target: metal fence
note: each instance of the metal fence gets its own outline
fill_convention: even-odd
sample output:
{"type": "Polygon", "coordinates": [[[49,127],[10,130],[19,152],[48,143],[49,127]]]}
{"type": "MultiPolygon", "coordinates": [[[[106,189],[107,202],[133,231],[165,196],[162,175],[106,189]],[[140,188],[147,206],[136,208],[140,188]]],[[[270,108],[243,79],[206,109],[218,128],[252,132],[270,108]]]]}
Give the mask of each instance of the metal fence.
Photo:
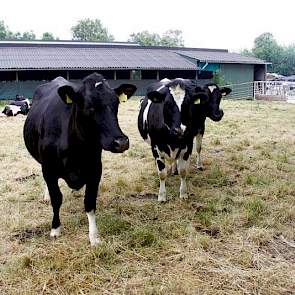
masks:
{"type": "Polygon", "coordinates": [[[242,99],[255,100],[253,99],[262,100],[267,100],[286,101],[291,103],[295,103],[295,82],[275,81],[256,81],[254,82],[249,82],[237,84],[233,84],[225,85],[223,86],[230,87],[232,90],[231,94],[226,98],[233,99],[242,99]]]}
{"type": "Polygon", "coordinates": [[[295,103],[295,82],[279,81],[255,81],[254,84],[254,98],[257,99],[277,100],[286,101],[291,103],[295,103]]]}

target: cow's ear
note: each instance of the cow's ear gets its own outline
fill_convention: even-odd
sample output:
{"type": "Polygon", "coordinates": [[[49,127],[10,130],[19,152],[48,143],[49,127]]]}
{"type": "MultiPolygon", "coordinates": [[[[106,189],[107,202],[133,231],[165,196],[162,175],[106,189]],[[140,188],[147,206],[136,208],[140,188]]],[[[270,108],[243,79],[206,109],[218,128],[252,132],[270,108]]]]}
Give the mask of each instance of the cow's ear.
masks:
{"type": "Polygon", "coordinates": [[[206,103],[209,99],[208,95],[204,92],[198,92],[192,97],[191,102],[192,103],[196,105],[202,104],[206,103]]]}
{"type": "Polygon", "coordinates": [[[58,88],[58,93],[60,97],[64,102],[64,103],[68,104],[77,103],[81,103],[82,101],[82,99],[80,95],[76,92],[74,90],[71,86],[67,85],[66,85],[58,88]]]}
{"type": "Polygon", "coordinates": [[[131,84],[121,84],[120,86],[114,89],[115,92],[119,99],[120,103],[125,102],[134,94],[137,89],[137,87],[135,85],[131,84]]]}
{"type": "Polygon", "coordinates": [[[222,96],[226,96],[231,93],[232,89],[231,91],[231,88],[226,87],[222,87],[221,89],[220,87],[220,91],[222,95],[222,96]]]}
{"type": "Polygon", "coordinates": [[[165,100],[166,94],[164,93],[162,93],[158,91],[150,91],[152,92],[148,92],[147,94],[148,100],[149,98],[152,102],[157,103],[161,103],[165,100]]]}

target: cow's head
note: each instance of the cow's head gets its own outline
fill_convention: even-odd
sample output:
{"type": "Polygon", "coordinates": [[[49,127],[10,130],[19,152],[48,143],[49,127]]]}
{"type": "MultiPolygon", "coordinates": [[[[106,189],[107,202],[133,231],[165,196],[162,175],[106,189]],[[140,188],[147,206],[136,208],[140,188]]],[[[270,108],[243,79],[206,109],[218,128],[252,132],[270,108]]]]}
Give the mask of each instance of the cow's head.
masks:
{"type": "Polygon", "coordinates": [[[186,94],[181,110],[181,118],[182,124],[186,126],[186,131],[188,135],[192,135],[196,133],[195,126],[195,122],[196,117],[200,117],[204,111],[205,107],[209,100],[208,95],[205,90],[198,86],[197,85],[195,80],[185,80],[185,86],[186,94]]]}
{"type": "Polygon", "coordinates": [[[83,130],[91,137],[95,140],[99,142],[103,149],[113,152],[122,152],[129,148],[129,140],[127,136],[123,134],[119,126],[117,116],[119,103],[125,101],[131,97],[137,89],[133,84],[123,84],[113,90],[101,74],[93,73],[82,80],[81,84],[70,83],[58,89],[58,94],[65,103],[70,105],[73,104],[73,110],[76,114],[75,128],[83,130]]]}
{"type": "Polygon", "coordinates": [[[222,118],[224,114],[222,109],[220,109],[220,104],[222,97],[226,96],[227,95],[231,92],[231,88],[225,87],[219,88],[218,85],[214,84],[215,83],[211,83],[204,86],[204,90],[207,92],[209,99],[207,104],[206,105],[206,116],[210,118],[211,120],[216,121],[220,121],[222,118]]]}

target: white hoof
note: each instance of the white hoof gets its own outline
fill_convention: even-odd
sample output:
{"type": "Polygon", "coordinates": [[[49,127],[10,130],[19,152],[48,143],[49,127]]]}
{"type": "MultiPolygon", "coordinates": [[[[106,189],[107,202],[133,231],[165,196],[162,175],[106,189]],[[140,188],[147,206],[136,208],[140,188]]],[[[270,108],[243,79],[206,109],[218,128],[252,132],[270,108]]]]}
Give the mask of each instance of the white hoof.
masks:
{"type": "Polygon", "coordinates": [[[45,186],[44,191],[43,202],[48,204],[50,201],[50,197],[49,192],[47,186],[45,186]]]}
{"type": "Polygon", "coordinates": [[[56,237],[60,236],[61,232],[61,228],[59,227],[55,229],[51,229],[50,236],[51,237],[56,237]]]}
{"type": "Polygon", "coordinates": [[[167,201],[166,194],[159,194],[158,197],[158,201],[161,202],[166,202],[167,201]]]}
{"type": "Polygon", "coordinates": [[[90,243],[92,247],[94,247],[99,245],[103,242],[100,240],[101,239],[97,237],[92,239],[90,237],[90,243]]]}
{"type": "Polygon", "coordinates": [[[180,195],[180,199],[188,199],[188,194],[186,193],[181,193],[180,195]]]}

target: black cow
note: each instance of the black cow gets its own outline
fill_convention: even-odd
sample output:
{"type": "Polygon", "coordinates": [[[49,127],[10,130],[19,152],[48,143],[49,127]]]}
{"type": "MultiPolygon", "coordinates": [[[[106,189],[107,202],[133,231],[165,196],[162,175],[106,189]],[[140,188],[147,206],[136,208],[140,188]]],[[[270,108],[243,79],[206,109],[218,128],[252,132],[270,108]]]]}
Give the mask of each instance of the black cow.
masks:
{"type": "Polygon", "coordinates": [[[102,149],[116,153],[121,153],[129,148],[129,141],[127,136],[123,134],[119,126],[117,116],[119,101],[119,97],[130,98],[136,90],[135,86],[128,84],[124,84],[113,90],[101,74],[93,73],[85,78],[79,83],[72,83],[60,77],[38,87],[34,94],[32,106],[24,126],[24,138],[26,146],[31,155],[41,164],[43,176],[47,185],[53,209],[53,218],[50,236],[55,237],[60,234],[60,225],[59,212],[62,201],[62,194],[58,185],[58,178],[64,179],[70,188],[77,190],[86,185],[84,203],[89,223],[89,237],[91,245],[97,245],[100,241],[95,220],[96,200],[102,171],[101,156],[102,149]]]}
{"type": "Polygon", "coordinates": [[[222,109],[220,109],[220,104],[222,97],[226,96],[231,92],[231,88],[225,87],[219,88],[217,84],[210,83],[203,87],[204,90],[207,94],[209,98],[207,102],[203,104],[200,104],[194,108],[194,112],[193,116],[195,129],[197,130],[196,134],[196,143],[197,159],[196,163],[198,169],[202,170],[203,168],[200,154],[202,145],[202,140],[205,130],[205,121],[207,117],[216,122],[221,120],[224,114],[222,109]]]}
{"type": "Polygon", "coordinates": [[[7,116],[15,116],[18,114],[20,114],[27,115],[31,106],[30,102],[28,99],[24,99],[22,100],[18,100],[12,101],[7,105],[5,106],[3,111],[1,112],[3,113],[7,116]]]}
{"type": "Polygon", "coordinates": [[[158,197],[158,201],[166,201],[166,193],[165,182],[167,175],[167,170],[165,164],[165,157],[172,160],[177,160],[177,167],[181,177],[180,192],[180,198],[185,199],[187,198],[186,172],[188,160],[192,152],[194,137],[197,131],[193,123],[193,115],[195,107],[206,102],[208,98],[207,94],[194,84],[193,81],[181,79],[175,79],[171,81],[167,80],[151,85],[147,91],[147,96],[142,100],[138,120],[138,128],[143,139],[150,142],[154,158],[155,158],[160,180],[160,185],[158,197]]]}

